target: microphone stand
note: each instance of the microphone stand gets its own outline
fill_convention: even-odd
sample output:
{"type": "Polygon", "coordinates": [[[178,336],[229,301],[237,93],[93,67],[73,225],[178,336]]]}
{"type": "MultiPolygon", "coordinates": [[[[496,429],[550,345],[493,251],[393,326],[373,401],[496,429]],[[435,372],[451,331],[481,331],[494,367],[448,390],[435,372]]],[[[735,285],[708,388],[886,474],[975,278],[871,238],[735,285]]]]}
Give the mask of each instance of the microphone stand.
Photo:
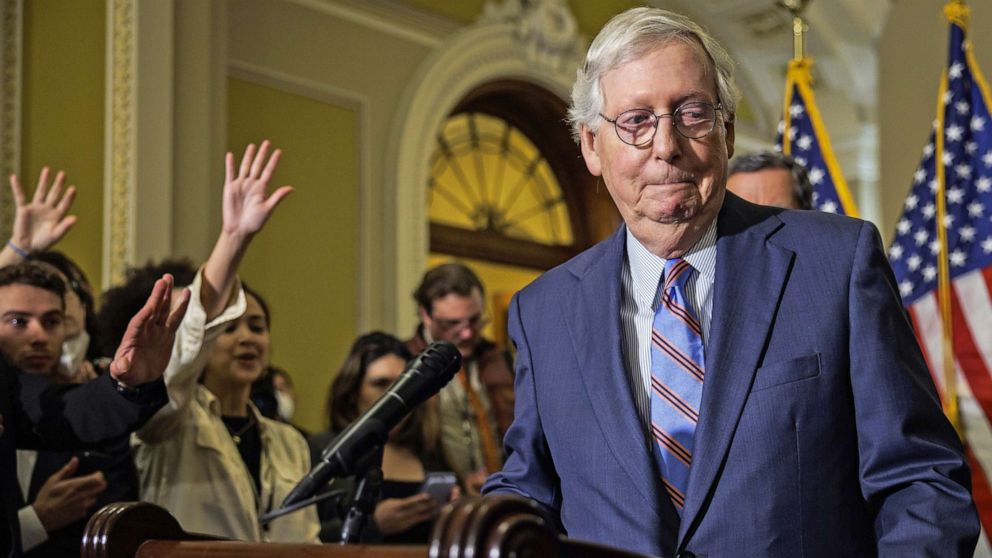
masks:
{"type": "Polygon", "coordinates": [[[383,445],[376,445],[373,449],[363,460],[359,469],[361,473],[356,476],[359,480],[353,502],[342,525],[340,537],[340,544],[351,544],[361,542],[364,531],[380,497],[383,478],[382,468],[383,452],[383,445]]]}

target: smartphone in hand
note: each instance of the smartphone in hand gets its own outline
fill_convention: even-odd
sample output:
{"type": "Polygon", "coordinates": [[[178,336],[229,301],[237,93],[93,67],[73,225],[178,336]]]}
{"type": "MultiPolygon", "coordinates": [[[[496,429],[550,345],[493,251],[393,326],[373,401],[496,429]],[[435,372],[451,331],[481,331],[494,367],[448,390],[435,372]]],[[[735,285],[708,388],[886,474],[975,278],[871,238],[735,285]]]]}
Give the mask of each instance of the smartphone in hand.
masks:
{"type": "Polygon", "coordinates": [[[79,459],[79,464],[75,476],[83,476],[107,469],[112,465],[114,460],[113,456],[108,454],[97,451],[82,451],[75,456],[79,459]]]}
{"type": "Polygon", "coordinates": [[[457,483],[457,479],[455,474],[451,472],[428,472],[425,480],[421,488],[420,492],[429,494],[438,504],[443,505],[449,501],[453,490],[457,483]]]}

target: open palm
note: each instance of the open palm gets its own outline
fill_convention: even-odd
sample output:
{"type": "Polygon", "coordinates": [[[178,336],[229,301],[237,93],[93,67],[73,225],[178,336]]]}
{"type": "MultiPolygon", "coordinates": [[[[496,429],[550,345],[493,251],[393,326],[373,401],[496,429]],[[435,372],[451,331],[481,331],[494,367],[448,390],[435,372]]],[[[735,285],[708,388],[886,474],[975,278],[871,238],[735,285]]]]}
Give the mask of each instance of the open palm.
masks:
{"type": "Polygon", "coordinates": [[[75,196],[75,186],[70,186],[63,192],[63,186],[65,178],[64,172],[60,171],[56,174],[54,181],[49,188],[49,167],[44,167],[41,172],[37,187],[30,203],[26,202],[23,189],[16,175],[10,175],[10,186],[15,205],[15,218],[12,230],[12,242],[25,251],[45,251],[61,239],[77,220],[75,216],[67,215],[75,196]]]}
{"type": "Polygon", "coordinates": [[[226,173],[223,200],[223,224],[224,232],[235,236],[250,237],[260,230],[276,206],[293,191],[291,186],[283,186],[275,190],[271,195],[267,195],[266,188],[281,156],[281,150],[277,149],[267,158],[271,142],[265,140],[257,150],[253,143],[248,146],[243,156],[239,169],[235,175],[233,154],[228,153],[226,157],[226,173]]]}

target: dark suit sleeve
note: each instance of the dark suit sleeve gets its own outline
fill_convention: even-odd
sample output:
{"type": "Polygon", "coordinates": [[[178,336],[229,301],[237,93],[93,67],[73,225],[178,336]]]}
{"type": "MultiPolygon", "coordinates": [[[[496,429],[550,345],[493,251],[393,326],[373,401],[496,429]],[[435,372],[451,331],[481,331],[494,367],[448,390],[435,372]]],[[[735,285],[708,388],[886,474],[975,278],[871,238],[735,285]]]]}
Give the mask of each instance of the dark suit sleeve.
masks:
{"type": "Polygon", "coordinates": [[[483,494],[515,494],[535,500],[559,523],[560,495],[559,481],[544,434],[541,418],[539,414],[534,374],[530,354],[530,347],[523,323],[520,297],[519,293],[511,300],[508,323],[509,333],[517,349],[515,368],[515,394],[514,419],[503,440],[507,456],[502,470],[489,477],[482,490],[483,494]]]}
{"type": "Polygon", "coordinates": [[[875,516],[875,531],[879,556],[972,556],[979,533],[977,513],[970,492],[970,475],[959,439],[943,414],[931,377],[900,301],[894,277],[885,257],[877,230],[865,222],[860,233],[852,267],[849,298],[851,353],[850,374],[857,424],[860,478],[863,495],[875,516]]]}
{"type": "Polygon", "coordinates": [[[82,385],[58,385],[41,376],[17,372],[7,366],[4,372],[13,391],[11,417],[16,424],[17,447],[37,449],[71,450],[90,446],[124,436],[138,428],[168,401],[162,380],[141,387],[143,391],[140,400],[126,397],[117,391],[109,375],[105,374],[82,385]]]}

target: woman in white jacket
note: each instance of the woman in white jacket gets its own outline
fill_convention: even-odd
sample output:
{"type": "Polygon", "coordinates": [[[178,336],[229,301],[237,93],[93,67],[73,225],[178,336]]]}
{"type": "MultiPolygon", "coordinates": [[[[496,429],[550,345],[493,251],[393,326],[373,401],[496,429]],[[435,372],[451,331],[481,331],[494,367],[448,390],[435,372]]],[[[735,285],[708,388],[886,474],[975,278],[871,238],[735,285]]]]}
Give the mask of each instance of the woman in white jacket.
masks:
{"type": "Polygon", "coordinates": [[[292,427],[264,418],[249,401],[250,387],[269,363],[269,316],[263,300],[257,295],[244,293],[235,273],[252,237],[259,232],[275,207],[293,189],[285,186],[266,196],[266,186],[281,154],[277,149],[266,162],[269,145],[266,140],[256,152],[254,145],[249,145],[236,174],[232,154],[227,155],[223,207],[223,228],[212,254],[191,285],[190,307],[178,333],[170,363],[165,375],[170,401],[134,437],[133,446],[140,479],[142,499],[165,507],[178,519],[184,530],[248,541],[316,542],[319,524],[313,508],[293,513],[262,526],[258,517],[275,508],[309,469],[309,452],[304,438],[292,427]]]}

